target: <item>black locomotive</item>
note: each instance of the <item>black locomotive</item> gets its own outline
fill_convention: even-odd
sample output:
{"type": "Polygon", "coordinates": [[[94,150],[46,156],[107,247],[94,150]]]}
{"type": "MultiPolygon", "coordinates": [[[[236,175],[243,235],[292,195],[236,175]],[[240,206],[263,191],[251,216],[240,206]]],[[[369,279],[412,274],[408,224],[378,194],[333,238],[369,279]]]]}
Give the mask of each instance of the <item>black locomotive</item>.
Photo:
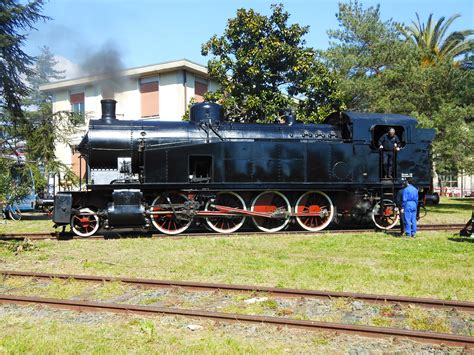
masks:
{"type": "Polygon", "coordinates": [[[401,115],[346,112],[332,115],[322,124],[298,124],[288,112],[285,124],[250,124],[224,121],[221,105],[206,102],[194,105],[191,109],[189,122],[166,122],[158,120],[116,120],[114,100],[102,100],[102,118],[90,121],[89,130],[78,149],[87,164],[86,175],[87,187],[85,191],[60,192],[55,196],[54,222],[58,225],[70,224],[73,232],[80,236],[91,236],[101,227],[107,230],[117,228],[155,228],[165,234],[179,234],[195,223],[221,233],[235,232],[250,220],[259,230],[270,232],[282,230],[292,221],[305,230],[318,232],[333,222],[341,223],[372,220],[379,228],[390,229],[398,222],[398,210],[394,202],[394,196],[401,187],[403,178],[413,176],[422,196],[429,190],[431,181],[430,149],[435,130],[416,128],[416,119],[401,115]],[[376,141],[392,126],[401,141],[401,150],[396,153],[392,179],[382,179],[381,153],[376,141]]]}

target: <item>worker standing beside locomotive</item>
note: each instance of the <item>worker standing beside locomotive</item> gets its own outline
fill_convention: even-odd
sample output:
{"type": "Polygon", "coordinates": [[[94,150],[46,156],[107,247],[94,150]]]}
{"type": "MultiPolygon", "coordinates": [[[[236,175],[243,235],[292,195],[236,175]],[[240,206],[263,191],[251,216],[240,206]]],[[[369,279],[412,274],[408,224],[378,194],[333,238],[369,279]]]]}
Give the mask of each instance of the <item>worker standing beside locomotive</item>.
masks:
{"type": "Polygon", "coordinates": [[[400,141],[398,137],[395,133],[395,129],[392,127],[390,127],[388,132],[381,136],[378,142],[379,148],[383,153],[383,160],[384,178],[392,178],[392,174],[394,159],[394,150],[400,150],[400,141]]]}
{"type": "Polygon", "coordinates": [[[409,176],[406,181],[408,185],[403,189],[402,198],[402,213],[404,220],[405,234],[407,237],[411,237],[415,238],[417,229],[417,218],[418,198],[419,196],[417,188],[413,186],[413,179],[409,176]]]}

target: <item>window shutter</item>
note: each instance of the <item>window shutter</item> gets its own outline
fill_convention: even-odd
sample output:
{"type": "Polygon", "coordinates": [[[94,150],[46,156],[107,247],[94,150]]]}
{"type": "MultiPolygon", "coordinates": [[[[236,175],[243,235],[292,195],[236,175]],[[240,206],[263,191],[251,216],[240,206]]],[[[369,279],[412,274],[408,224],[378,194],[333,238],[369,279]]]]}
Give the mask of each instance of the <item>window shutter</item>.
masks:
{"type": "Polygon", "coordinates": [[[141,116],[144,117],[159,116],[159,84],[157,80],[152,82],[148,82],[140,83],[141,107],[141,116]]]}
{"type": "Polygon", "coordinates": [[[78,93],[74,94],[71,94],[70,97],[70,102],[73,106],[73,104],[83,103],[85,101],[84,94],[85,93],[78,93]]]}
{"type": "Polygon", "coordinates": [[[203,102],[204,100],[204,95],[208,90],[208,85],[200,82],[199,81],[195,81],[195,100],[198,102],[203,102]]]}

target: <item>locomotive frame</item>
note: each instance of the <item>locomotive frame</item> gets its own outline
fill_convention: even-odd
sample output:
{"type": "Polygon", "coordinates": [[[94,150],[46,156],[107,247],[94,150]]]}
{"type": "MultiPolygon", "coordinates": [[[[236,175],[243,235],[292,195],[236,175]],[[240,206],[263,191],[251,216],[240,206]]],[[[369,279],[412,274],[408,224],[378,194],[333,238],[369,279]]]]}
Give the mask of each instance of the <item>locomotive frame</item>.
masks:
{"type": "Polygon", "coordinates": [[[57,193],[53,220],[58,225],[70,225],[76,235],[87,237],[95,233],[100,228],[155,228],[164,234],[178,234],[185,231],[195,221],[204,221],[208,228],[220,233],[231,233],[242,227],[249,218],[260,231],[274,232],[284,229],[293,221],[302,228],[311,232],[322,230],[335,221],[342,222],[348,219],[371,219],[378,228],[389,229],[397,224],[399,216],[394,196],[401,187],[404,177],[413,176],[423,198],[430,189],[431,179],[431,165],[430,148],[435,130],[416,128],[416,119],[401,115],[375,114],[348,112],[333,114],[322,124],[297,124],[291,114],[286,116],[286,124],[248,124],[223,121],[222,107],[213,103],[200,103],[191,107],[190,122],[168,122],[153,120],[116,120],[114,100],[102,100],[102,119],[90,121],[89,131],[78,148],[86,162],[86,190],[57,193]],[[377,138],[390,127],[394,127],[402,142],[402,150],[396,153],[394,179],[381,179],[381,155],[376,146],[377,138]]]}

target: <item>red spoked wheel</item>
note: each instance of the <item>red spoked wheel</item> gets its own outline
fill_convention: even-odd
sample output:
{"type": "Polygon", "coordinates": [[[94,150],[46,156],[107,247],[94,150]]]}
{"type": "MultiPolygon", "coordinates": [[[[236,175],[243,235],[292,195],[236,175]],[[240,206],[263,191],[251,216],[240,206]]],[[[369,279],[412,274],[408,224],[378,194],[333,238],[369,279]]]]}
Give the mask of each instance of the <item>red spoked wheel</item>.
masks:
{"type": "Polygon", "coordinates": [[[100,224],[99,216],[92,209],[88,208],[81,208],[79,212],[71,217],[71,223],[70,223],[73,233],[80,237],[89,237],[96,233],[99,228],[100,224]]]}
{"type": "Polygon", "coordinates": [[[291,207],[289,202],[285,195],[277,191],[266,191],[259,194],[253,201],[251,207],[251,211],[254,212],[267,214],[269,216],[255,216],[251,218],[258,229],[265,232],[276,232],[281,230],[286,227],[289,222],[291,213],[291,207]]]}
{"type": "MultiPolygon", "coordinates": [[[[231,233],[240,229],[245,222],[245,216],[230,213],[227,215],[210,217],[206,218],[207,225],[213,230],[219,233],[231,233]]],[[[242,197],[236,193],[231,191],[227,192],[222,192],[218,193],[214,201],[208,201],[205,207],[205,211],[217,211],[225,213],[225,209],[214,206],[229,207],[233,209],[239,209],[246,210],[246,206],[242,197]]]]}
{"type": "Polygon", "coordinates": [[[372,211],[372,219],[376,226],[381,229],[386,230],[392,229],[398,222],[400,217],[398,208],[396,204],[392,200],[388,199],[384,199],[376,203],[372,211]]]}
{"type": "Polygon", "coordinates": [[[333,219],[335,210],[332,202],[330,198],[326,193],[319,191],[308,191],[299,197],[296,203],[295,210],[297,223],[304,229],[310,231],[320,231],[327,227],[333,219]]]}
{"type": "Polygon", "coordinates": [[[175,235],[183,232],[188,229],[192,222],[193,217],[186,213],[185,204],[188,200],[188,199],[185,195],[177,193],[171,193],[169,194],[163,195],[156,197],[152,204],[151,211],[151,220],[156,229],[164,234],[175,235]]]}

